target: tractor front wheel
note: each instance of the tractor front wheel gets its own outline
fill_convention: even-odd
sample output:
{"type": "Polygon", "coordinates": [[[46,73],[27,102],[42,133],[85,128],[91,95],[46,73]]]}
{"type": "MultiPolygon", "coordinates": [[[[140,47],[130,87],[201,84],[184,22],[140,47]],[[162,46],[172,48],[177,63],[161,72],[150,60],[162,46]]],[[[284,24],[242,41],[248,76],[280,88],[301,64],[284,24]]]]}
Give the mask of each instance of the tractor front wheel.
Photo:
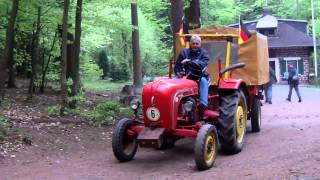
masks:
{"type": "Polygon", "coordinates": [[[216,128],[212,125],[207,124],[203,126],[202,126],[199,131],[195,141],[194,151],[195,155],[195,159],[196,165],[199,170],[204,170],[208,169],[212,167],[215,161],[217,153],[218,145],[218,137],[216,128]]]}
{"type": "Polygon", "coordinates": [[[115,156],[120,162],[124,162],[132,160],[136,153],[138,145],[137,140],[137,135],[128,135],[127,131],[131,126],[133,121],[130,119],[124,118],[119,121],[115,127],[113,134],[112,140],[112,144],[113,152],[115,156]]]}
{"type": "Polygon", "coordinates": [[[220,106],[219,108],[220,112],[220,116],[218,122],[218,132],[221,144],[221,149],[223,153],[230,154],[235,154],[241,151],[243,146],[244,138],[246,132],[247,110],[247,106],[246,99],[244,93],[240,90],[231,90],[225,91],[220,93],[220,106]]]}

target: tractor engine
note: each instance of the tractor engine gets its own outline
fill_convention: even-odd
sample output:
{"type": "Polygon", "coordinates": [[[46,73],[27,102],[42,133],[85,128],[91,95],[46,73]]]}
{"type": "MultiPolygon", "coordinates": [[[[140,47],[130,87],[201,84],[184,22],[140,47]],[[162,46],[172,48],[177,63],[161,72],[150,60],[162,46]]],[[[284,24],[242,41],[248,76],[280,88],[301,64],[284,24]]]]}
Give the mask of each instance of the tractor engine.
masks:
{"type": "Polygon", "coordinates": [[[186,79],[179,79],[159,78],[144,86],[142,94],[142,103],[143,107],[144,123],[146,127],[160,127],[165,128],[165,131],[171,131],[176,129],[177,123],[178,120],[182,120],[188,116],[189,116],[191,111],[194,111],[196,105],[196,101],[192,96],[198,96],[198,86],[196,82],[192,80],[186,79]]]}

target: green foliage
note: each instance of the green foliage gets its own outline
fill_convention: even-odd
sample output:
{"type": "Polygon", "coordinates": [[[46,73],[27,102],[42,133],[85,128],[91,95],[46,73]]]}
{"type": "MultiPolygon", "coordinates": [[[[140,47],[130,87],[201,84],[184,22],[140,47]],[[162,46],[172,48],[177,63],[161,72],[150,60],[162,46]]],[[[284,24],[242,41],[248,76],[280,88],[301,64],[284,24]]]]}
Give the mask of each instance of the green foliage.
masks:
{"type": "MultiPolygon", "coordinates": [[[[315,30],[316,36],[317,37],[315,38],[320,39],[320,18],[319,18],[315,20],[315,24],[316,32],[315,30]]],[[[311,35],[312,33],[312,26],[311,24],[310,33],[311,35]]],[[[312,22],[309,23],[312,24],[312,22]]],[[[320,12],[320,9],[319,10],[320,12]]]]}
{"type": "Polygon", "coordinates": [[[10,10],[11,4],[9,1],[1,0],[0,1],[0,56],[1,54],[1,50],[4,49],[6,36],[6,31],[8,16],[8,11],[10,10]]]}
{"type": "Polygon", "coordinates": [[[208,19],[208,21],[204,21],[203,24],[204,26],[223,25],[234,23],[237,17],[236,10],[237,10],[237,6],[234,2],[234,0],[225,0],[221,1],[217,0],[206,0],[208,3],[208,9],[206,9],[203,2],[201,5],[201,11],[204,13],[201,13],[202,17],[202,19],[208,19]]]}
{"type": "Polygon", "coordinates": [[[47,108],[47,112],[49,116],[59,116],[60,114],[61,105],[53,105],[48,107],[47,108]]]}
{"type": "Polygon", "coordinates": [[[7,135],[8,122],[7,119],[1,116],[0,117],[0,141],[5,139],[5,138],[7,135]]]}
{"type": "Polygon", "coordinates": [[[99,53],[99,56],[97,64],[98,64],[100,69],[102,69],[103,73],[102,77],[103,79],[109,75],[110,68],[109,65],[109,61],[107,53],[107,50],[106,49],[102,49],[99,53]]]}
{"type": "Polygon", "coordinates": [[[83,79],[90,80],[95,80],[99,78],[102,74],[102,71],[94,61],[90,60],[91,59],[90,56],[86,55],[84,55],[82,60],[83,60],[80,66],[81,72],[81,76],[83,79]]]}
{"type": "Polygon", "coordinates": [[[124,62],[124,58],[123,60],[122,57],[117,56],[119,57],[115,57],[113,61],[111,61],[110,66],[110,77],[111,77],[113,81],[125,81],[129,80],[129,68],[127,64],[127,63],[124,62]]]}
{"type": "Polygon", "coordinates": [[[81,102],[85,101],[84,95],[82,90],[80,90],[80,91],[77,95],[73,96],[68,96],[67,100],[69,104],[70,103],[75,101],[76,102],[81,102]]]}
{"type": "MultiPolygon", "coordinates": [[[[132,55],[132,45],[131,7],[131,0],[103,0],[87,1],[83,1],[81,48],[80,59],[80,72],[82,81],[87,89],[107,89],[110,83],[109,81],[99,81],[98,79],[104,75],[116,81],[126,81],[132,79],[132,68],[133,64],[132,55]],[[103,49],[103,53],[98,54],[103,49]]],[[[32,50],[32,35],[35,31],[35,24],[37,20],[37,13],[38,7],[42,7],[40,42],[40,65],[45,64],[51,59],[46,76],[47,85],[53,86],[59,91],[59,87],[61,67],[60,61],[61,49],[61,39],[59,36],[51,52],[51,47],[58,27],[62,22],[63,1],[51,0],[31,0],[29,1],[20,1],[19,9],[15,28],[16,32],[16,45],[14,57],[16,68],[20,77],[30,78],[32,50]]],[[[137,0],[139,21],[140,48],[140,52],[143,71],[143,76],[152,77],[166,75],[168,70],[168,60],[172,53],[172,35],[169,17],[170,9],[170,1],[166,0],[137,0]]],[[[201,13],[203,26],[222,25],[237,23],[239,15],[245,21],[259,19],[262,15],[262,10],[266,3],[266,0],[201,0],[201,13]],[[207,7],[204,5],[207,1],[207,7]]],[[[299,19],[308,20],[310,25],[309,32],[311,32],[312,26],[310,22],[311,14],[311,7],[310,1],[287,0],[287,1],[268,0],[268,6],[276,17],[282,18],[299,19]]],[[[4,0],[0,0],[0,57],[5,44],[6,34],[6,28],[8,24],[8,16],[10,12],[12,1],[4,0]]],[[[74,35],[75,19],[75,7],[76,1],[71,1],[71,5],[69,11],[69,26],[68,31],[74,35]]],[[[314,0],[316,24],[316,35],[320,39],[320,6],[319,1],[314,0]]],[[[188,4],[189,0],[184,0],[185,8],[188,4]]],[[[39,84],[38,78],[35,85],[39,84]]]]}
{"type": "MultiPolygon", "coordinates": [[[[95,57],[100,48],[106,48],[108,52],[107,57],[109,61],[109,77],[115,80],[126,80],[131,78],[132,68],[131,30],[131,12],[130,5],[131,1],[127,0],[123,0],[119,1],[112,1],[104,2],[105,6],[98,6],[102,2],[96,1],[85,5],[83,24],[83,36],[82,41],[83,47],[83,52],[89,52],[89,57],[94,58],[95,57]],[[95,18],[95,22],[91,20],[95,18]],[[108,27],[104,26],[108,23],[108,27]]],[[[167,39],[168,34],[165,33],[165,29],[169,27],[169,22],[167,16],[164,15],[169,4],[161,0],[157,0],[153,2],[141,1],[138,2],[139,10],[139,29],[140,35],[141,57],[142,61],[145,65],[144,73],[148,75],[158,75],[164,72],[158,69],[156,71],[151,68],[158,64],[158,63],[163,64],[167,62],[171,48],[171,43],[162,43],[161,40],[167,39]],[[166,47],[169,45],[170,49],[166,47]]]]}
{"type": "Polygon", "coordinates": [[[94,110],[93,113],[94,120],[102,124],[108,125],[112,124],[113,121],[120,112],[120,106],[119,102],[113,101],[108,101],[110,102],[106,102],[98,104],[94,110]]]}
{"type": "MultiPolygon", "coordinates": [[[[314,57],[314,53],[312,53],[310,57],[310,73],[315,73],[315,68],[314,57]]],[[[320,65],[319,67],[320,64],[320,52],[317,51],[317,58],[318,72],[319,74],[320,70],[319,72],[320,68],[319,69],[320,65]]]]}

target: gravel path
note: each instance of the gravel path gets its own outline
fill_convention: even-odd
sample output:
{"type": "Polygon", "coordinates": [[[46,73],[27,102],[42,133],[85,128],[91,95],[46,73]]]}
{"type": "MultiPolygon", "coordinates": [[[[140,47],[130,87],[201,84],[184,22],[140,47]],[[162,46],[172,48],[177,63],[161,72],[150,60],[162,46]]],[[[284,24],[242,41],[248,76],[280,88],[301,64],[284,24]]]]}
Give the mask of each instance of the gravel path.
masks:
{"type": "MultiPolygon", "coordinates": [[[[0,162],[0,179],[37,179],[41,180],[48,179],[74,179],[85,180],[120,179],[153,179],[157,180],[168,179],[226,179],[230,180],[241,179],[302,179],[307,180],[320,179],[320,89],[301,87],[303,102],[299,104],[294,92],[291,104],[285,100],[288,92],[288,86],[280,85],[274,87],[273,105],[263,103],[262,110],[262,132],[254,134],[248,131],[244,148],[240,154],[229,156],[219,154],[214,167],[209,170],[200,172],[196,169],[193,158],[193,139],[186,139],[178,142],[176,148],[164,151],[149,149],[139,149],[134,160],[127,163],[118,163],[113,156],[109,136],[104,136],[108,130],[101,128],[97,129],[91,128],[81,129],[82,133],[87,133],[89,137],[81,137],[81,143],[72,140],[65,142],[67,147],[59,152],[42,149],[42,145],[26,147],[24,151],[16,154],[16,158],[6,158],[0,162]],[[97,137],[92,141],[93,136],[97,137]]],[[[35,139],[35,144],[40,141],[41,137],[35,139]]]]}

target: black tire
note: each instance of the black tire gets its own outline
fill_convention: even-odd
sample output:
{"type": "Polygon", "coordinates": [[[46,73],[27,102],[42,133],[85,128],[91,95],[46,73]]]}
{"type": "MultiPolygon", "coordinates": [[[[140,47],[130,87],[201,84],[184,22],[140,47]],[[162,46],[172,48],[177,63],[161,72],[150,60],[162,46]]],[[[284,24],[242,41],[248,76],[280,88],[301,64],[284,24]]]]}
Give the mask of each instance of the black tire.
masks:
{"type": "Polygon", "coordinates": [[[217,127],[218,129],[219,138],[221,145],[221,151],[226,154],[235,154],[241,151],[243,146],[244,138],[246,132],[247,110],[247,105],[245,96],[241,90],[231,90],[220,92],[220,106],[219,108],[220,114],[217,127]],[[241,115],[241,110],[240,105],[242,108],[242,113],[241,115]],[[238,117],[237,115],[238,112],[238,117]],[[238,130],[237,128],[238,125],[238,130]]]}
{"type": "Polygon", "coordinates": [[[207,124],[203,126],[202,126],[199,131],[196,138],[194,149],[195,157],[195,161],[196,165],[199,170],[206,170],[212,167],[214,164],[216,158],[218,147],[218,136],[216,128],[212,125],[207,124]]]}
{"type": "Polygon", "coordinates": [[[129,137],[126,135],[127,131],[131,126],[133,121],[130,119],[124,118],[119,121],[115,126],[112,138],[112,144],[113,152],[115,156],[120,162],[124,162],[132,160],[136,153],[138,145],[137,140],[137,136],[129,137]]]}
{"type": "Polygon", "coordinates": [[[261,103],[259,99],[255,98],[252,105],[250,115],[251,113],[251,124],[252,132],[260,132],[261,126],[261,103]]]}

